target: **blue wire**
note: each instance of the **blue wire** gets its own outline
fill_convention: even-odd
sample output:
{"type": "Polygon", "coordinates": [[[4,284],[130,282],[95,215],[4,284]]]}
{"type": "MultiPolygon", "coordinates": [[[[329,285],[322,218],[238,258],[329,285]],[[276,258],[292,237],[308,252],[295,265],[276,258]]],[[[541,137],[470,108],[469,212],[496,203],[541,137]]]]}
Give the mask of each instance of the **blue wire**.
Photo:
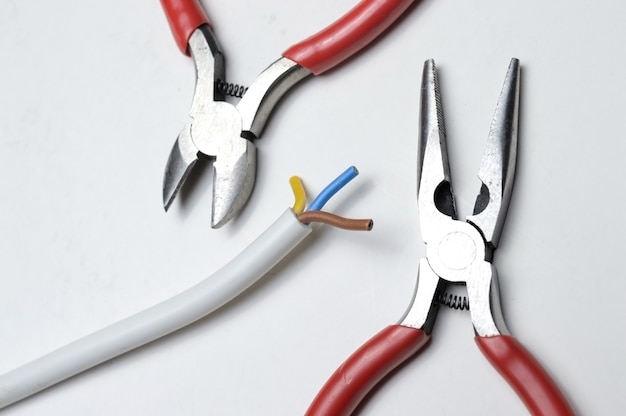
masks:
{"type": "Polygon", "coordinates": [[[317,210],[321,210],[324,205],[340,190],[348,183],[358,175],[359,173],[356,167],[351,166],[341,174],[321,191],[314,199],[309,206],[307,210],[310,211],[317,210]]]}

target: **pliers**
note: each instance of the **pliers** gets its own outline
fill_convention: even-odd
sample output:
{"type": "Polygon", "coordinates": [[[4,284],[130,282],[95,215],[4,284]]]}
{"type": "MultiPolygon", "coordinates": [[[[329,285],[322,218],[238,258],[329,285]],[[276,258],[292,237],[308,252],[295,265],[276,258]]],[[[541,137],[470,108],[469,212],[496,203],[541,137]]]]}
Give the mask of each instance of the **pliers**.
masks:
{"type": "Polygon", "coordinates": [[[364,0],[345,15],[325,29],[288,49],[253,81],[246,91],[237,88],[236,95],[243,95],[237,105],[227,104],[222,86],[225,81],[224,55],[212,30],[209,20],[197,0],[160,0],[180,50],[194,59],[197,78],[190,114],[193,121],[182,129],[170,153],[165,170],[163,186],[163,204],[167,210],[199,158],[203,157],[214,158],[213,195],[211,224],[213,228],[219,228],[240,211],[248,200],[254,186],[256,170],[256,149],[253,140],[259,138],[273,108],[284,94],[297,83],[310,75],[319,75],[339,64],[375,39],[408,9],[415,0],[364,0]]]}
{"type": "Polygon", "coordinates": [[[307,412],[307,416],[350,415],[366,395],[380,380],[426,345],[434,326],[440,301],[448,284],[465,284],[476,343],[483,354],[515,390],[532,414],[556,416],[574,414],[565,397],[548,374],[523,346],[508,333],[501,309],[497,273],[492,263],[493,254],[499,240],[509,204],[513,184],[517,153],[520,71],[518,59],[513,59],[510,64],[488,137],[487,144],[478,175],[482,183],[473,212],[464,222],[457,219],[447,154],[442,106],[434,61],[429,59],[424,65],[421,91],[418,204],[422,238],[426,245],[426,257],[419,262],[417,286],[409,308],[398,324],[388,326],[363,345],[338,368],[317,395],[307,412]]]}

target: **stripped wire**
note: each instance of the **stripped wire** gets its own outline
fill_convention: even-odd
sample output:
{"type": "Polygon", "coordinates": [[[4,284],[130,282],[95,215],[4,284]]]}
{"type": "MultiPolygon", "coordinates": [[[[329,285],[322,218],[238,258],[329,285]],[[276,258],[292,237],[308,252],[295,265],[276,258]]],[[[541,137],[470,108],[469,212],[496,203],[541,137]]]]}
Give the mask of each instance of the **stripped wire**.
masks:
{"type": "MultiPolygon", "coordinates": [[[[372,220],[351,220],[320,212],[302,212],[306,203],[306,194],[301,181],[297,177],[290,180],[296,201],[293,208],[288,210],[260,236],[228,264],[194,286],[160,303],[64,346],[5,374],[0,374],[0,409],[5,407],[86,370],[176,331],[212,313],[238,296],[266,274],[312,232],[312,227],[302,226],[303,221],[319,221],[349,229],[371,229],[372,220]]],[[[334,181],[318,196],[316,204],[320,207],[359,172],[351,168],[334,181]]]]}
{"type": "Polygon", "coordinates": [[[306,203],[306,192],[302,182],[301,178],[297,176],[292,176],[289,180],[290,185],[294,195],[295,200],[292,208],[295,214],[300,214],[304,211],[306,203]]]}
{"type": "Polygon", "coordinates": [[[299,177],[294,176],[289,180],[296,199],[294,206],[294,211],[297,215],[297,219],[303,223],[308,224],[312,222],[318,222],[348,230],[369,231],[373,228],[373,219],[352,219],[343,217],[329,212],[321,211],[321,209],[334,195],[359,174],[355,166],[351,166],[342,173],[321,191],[311,203],[305,212],[297,212],[295,208],[300,206],[300,202],[307,197],[298,195],[300,191],[298,187],[302,187],[302,192],[304,195],[304,189],[299,177]]]}
{"type": "Polygon", "coordinates": [[[320,211],[326,203],[342,188],[359,174],[358,170],[353,166],[351,166],[323,189],[317,197],[312,201],[307,210],[308,211],[320,211]]]}
{"type": "Polygon", "coordinates": [[[343,217],[329,212],[319,211],[307,211],[298,215],[297,216],[298,220],[306,224],[313,222],[318,222],[333,226],[347,230],[362,231],[370,231],[373,227],[373,219],[352,219],[343,217]]]}

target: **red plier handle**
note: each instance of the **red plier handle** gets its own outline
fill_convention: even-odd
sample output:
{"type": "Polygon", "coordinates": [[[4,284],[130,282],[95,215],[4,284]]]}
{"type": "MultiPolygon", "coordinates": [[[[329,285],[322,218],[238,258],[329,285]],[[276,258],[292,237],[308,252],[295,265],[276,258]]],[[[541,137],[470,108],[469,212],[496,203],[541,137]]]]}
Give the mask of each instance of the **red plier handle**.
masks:
{"type": "MultiPolygon", "coordinates": [[[[283,53],[284,57],[290,59],[314,74],[318,75],[336,66],[370,43],[389,27],[415,0],[362,0],[359,4],[331,25],[309,38],[290,47],[283,53]]],[[[188,54],[187,43],[193,31],[203,24],[210,24],[209,20],[198,0],[161,0],[164,9],[177,44],[183,53],[188,54]]]]}
{"type": "Polygon", "coordinates": [[[319,392],[307,411],[305,416],[349,416],[374,386],[395,368],[419,351],[429,341],[429,336],[423,330],[397,325],[390,325],[381,331],[355,351],[332,375],[319,392]]]}
{"type": "Polygon", "coordinates": [[[574,415],[574,412],[563,394],[549,375],[541,365],[517,339],[508,335],[501,335],[490,337],[475,337],[475,341],[482,353],[516,392],[532,415],[557,416],[574,415]]]}
{"type": "MultiPolygon", "coordinates": [[[[335,372],[321,389],[307,411],[306,416],[349,416],[373,387],[389,373],[425,346],[430,337],[424,330],[400,325],[390,325],[373,337],[348,358],[335,372]]],[[[524,347],[514,337],[501,335],[492,337],[476,337],[475,339],[481,351],[518,394],[532,415],[549,416],[568,416],[574,414],[567,401],[549,375],[524,347]]]]}

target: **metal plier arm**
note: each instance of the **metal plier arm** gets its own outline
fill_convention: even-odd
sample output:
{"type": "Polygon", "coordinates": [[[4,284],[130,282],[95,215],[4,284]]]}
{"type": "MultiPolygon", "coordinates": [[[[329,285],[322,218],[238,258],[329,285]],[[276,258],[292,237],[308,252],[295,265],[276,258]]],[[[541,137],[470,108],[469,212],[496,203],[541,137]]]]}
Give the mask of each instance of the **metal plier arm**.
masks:
{"type": "Polygon", "coordinates": [[[465,284],[468,292],[470,314],[475,333],[475,341],[483,354],[513,388],[533,415],[554,416],[567,416],[575,414],[564,395],[539,363],[507,330],[501,309],[497,272],[491,261],[501,233],[510,199],[516,162],[520,74],[519,61],[512,59],[489,134],[478,177],[482,183],[473,212],[465,221],[458,220],[451,186],[441,102],[434,61],[426,61],[423,73],[421,95],[418,208],[422,237],[426,245],[426,257],[420,261],[416,289],[410,306],[398,324],[388,326],[363,345],[342,364],[325,384],[307,411],[307,416],[349,416],[372,388],[395,368],[422,349],[427,344],[434,326],[442,293],[448,284],[465,284]]]}
{"type": "Polygon", "coordinates": [[[165,171],[163,189],[163,201],[166,211],[201,155],[214,159],[212,227],[217,229],[239,212],[248,200],[254,186],[256,170],[256,150],[253,140],[260,137],[265,124],[276,103],[294,85],[311,74],[318,75],[336,66],[370,43],[402,15],[415,0],[364,0],[345,15],[325,29],[305,40],[290,47],[272,64],[255,79],[236,106],[225,102],[223,92],[215,84],[226,79],[223,54],[211,29],[210,21],[197,0],[160,0],[179,48],[194,59],[197,76],[196,86],[190,114],[194,121],[182,129],[171,151],[165,171]]]}

